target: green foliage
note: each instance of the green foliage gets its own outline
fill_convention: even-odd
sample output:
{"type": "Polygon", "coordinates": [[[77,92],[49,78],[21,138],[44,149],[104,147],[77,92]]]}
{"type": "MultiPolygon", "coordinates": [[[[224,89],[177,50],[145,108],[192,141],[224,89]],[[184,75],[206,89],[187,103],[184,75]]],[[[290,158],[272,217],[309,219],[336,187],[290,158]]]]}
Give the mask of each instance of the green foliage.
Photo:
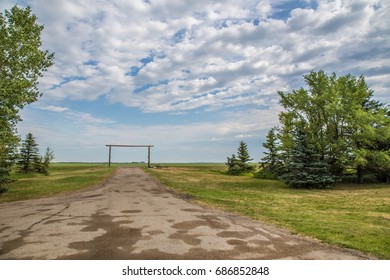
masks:
{"type": "Polygon", "coordinates": [[[44,157],[40,156],[39,151],[38,145],[35,140],[35,137],[30,133],[28,133],[25,140],[23,140],[18,159],[17,164],[19,167],[19,172],[25,174],[36,173],[40,173],[48,175],[48,170],[50,162],[54,159],[54,155],[53,151],[49,148],[47,148],[44,157]]]}
{"type": "Polygon", "coordinates": [[[364,174],[375,173],[379,180],[385,181],[389,179],[390,170],[389,165],[390,121],[388,108],[379,102],[372,100],[373,91],[369,89],[363,77],[356,77],[349,75],[338,77],[334,73],[328,77],[323,71],[313,71],[303,77],[307,85],[306,89],[302,88],[289,93],[279,92],[281,103],[284,109],[280,116],[281,127],[278,136],[280,150],[279,154],[284,166],[291,161],[291,157],[296,145],[296,140],[294,133],[298,128],[308,137],[308,141],[312,144],[311,148],[320,161],[329,165],[329,169],[332,175],[339,177],[346,173],[346,169],[354,169],[359,182],[363,182],[364,174]]]}
{"type": "Polygon", "coordinates": [[[18,159],[17,164],[19,167],[19,172],[22,173],[26,174],[31,173],[35,173],[37,170],[40,160],[39,150],[38,145],[35,140],[35,137],[30,133],[28,133],[22,143],[18,159]]]}
{"type": "Polygon", "coordinates": [[[6,126],[6,123],[0,114],[0,194],[8,191],[7,184],[13,181],[9,177],[12,165],[13,165],[16,152],[16,149],[18,141],[18,137],[14,136],[13,131],[10,127],[6,126]]]}
{"type": "Polygon", "coordinates": [[[286,173],[279,177],[292,187],[305,188],[327,188],[333,186],[336,180],[336,178],[329,171],[329,165],[321,159],[314,149],[307,136],[303,131],[298,129],[295,134],[295,142],[291,154],[291,160],[286,163],[286,173]]]}
{"type": "Polygon", "coordinates": [[[264,169],[261,169],[256,172],[255,172],[253,177],[256,178],[261,179],[265,179],[274,180],[278,179],[278,176],[274,173],[271,172],[264,169]]]}
{"type": "Polygon", "coordinates": [[[40,49],[42,44],[40,38],[43,26],[36,23],[37,17],[33,15],[30,6],[24,9],[14,6],[11,10],[0,14],[0,65],[1,69],[0,74],[0,91],[2,110],[1,115],[5,115],[11,120],[18,120],[18,110],[24,107],[25,105],[36,101],[40,94],[38,90],[38,79],[53,63],[53,55],[40,49]]]}
{"type": "Polygon", "coordinates": [[[46,150],[44,156],[40,158],[40,162],[38,166],[38,173],[43,173],[41,174],[49,175],[49,173],[48,171],[51,161],[55,158],[54,153],[48,146],[46,150]]]}
{"type": "Polygon", "coordinates": [[[38,79],[53,63],[53,55],[46,51],[40,49],[42,44],[40,38],[43,26],[36,23],[37,17],[33,15],[30,6],[24,9],[14,6],[10,11],[6,10],[4,13],[0,13],[0,122],[0,186],[5,191],[5,184],[9,181],[8,176],[10,167],[14,158],[19,139],[16,135],[16,123],[21,120],[19,116],[19,110],[26,105],[36,101],[40,94],[38,90],[38,79]]]}
{"type": "Polygon", "coordinates": [[[9,177],[11,169],[13,162],[11,158],[11,149],[4,144],[6,143],[0,143],[0,194],[7,192],[8,190],[7,184],[8,184],[13,181],[9,178],[9,177]]]}
{"type": "Polygon", "coordinates": [[[280,141],[277,134],[277,128],[273,127],[268,133],[266,137],[266,142],[262,146],[267,150],[263,153],[266,155],[262,159],[261,166],[262,170],[260,172],[259,177],[261,173],[262,174],[267,177],[266,174],[273,175],[273,177],[280,174],[282,170],[282,166],[280,141]]]}
{"type": "Polygon", "coordinates": [[[230,158],[228,156],[226,165],[228,166],[228,174],[234,175],[238,175],[244,173],[248,173],[252,171],[253,171],[253,166],[252,166],[247,163],[254,159],[250,158],[248,150],[247,145],[244,141],[240,141],[239,148],[238,146],[237,152],[237,156],[233,154],[230,158]]]}

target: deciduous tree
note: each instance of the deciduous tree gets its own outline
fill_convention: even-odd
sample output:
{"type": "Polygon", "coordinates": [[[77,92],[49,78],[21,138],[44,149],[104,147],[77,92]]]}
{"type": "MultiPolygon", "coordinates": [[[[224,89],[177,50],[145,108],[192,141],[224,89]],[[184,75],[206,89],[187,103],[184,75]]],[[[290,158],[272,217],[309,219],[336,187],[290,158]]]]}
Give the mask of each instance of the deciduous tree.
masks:
{"type": "Polygon", "coordinates": [[[378,169],[387,170],[389,155],[383,143],[390,143],[389,130],[389,119],[385,105],[372,100],[373,92],[367,85],[363,76],[357,78],[349,74],[338,78],[334,73],[329,76],[322,71],[313,71],[303,77],[308,87],[294,90],[290,93],[279,92],[284,110],[280,115],[281,131],[279,138],[282,142],[281,146],[285,163],[290,156],[294,145],[294,139],[291,132],[297,129],[300,124],[304,123],[304,127],[300,128],[313,145],[312,149],[320,158],[320,160],[329,164],[333,175],[340,176],[349,168],[355,168],[359,183],[363,182],[363,175],[370,165],[370,161],[375,161],[378,169]]]}
{"type": "Polygon", "coordinates": [[[43,74],[53,63],[54,55],[45,50],[41,50],[41,33],[44,26],[37,23],[37,18],[32,12],[31,7],[23,8],[15,6],[10,10],[0,14],[0,154],[0,167],[2,170],[0,173],[0,182],[6,182],[11,162],[19,140],[16,134],[16,123],[21,120],[18,112],[26,105],[36,101],[41,94],[38,89],[38,80],[43,74]]]}

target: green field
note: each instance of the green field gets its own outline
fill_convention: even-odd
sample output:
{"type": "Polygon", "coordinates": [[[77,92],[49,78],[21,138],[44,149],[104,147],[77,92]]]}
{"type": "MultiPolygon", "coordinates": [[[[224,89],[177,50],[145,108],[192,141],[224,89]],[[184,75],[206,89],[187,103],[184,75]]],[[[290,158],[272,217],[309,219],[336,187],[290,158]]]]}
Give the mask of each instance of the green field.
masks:
{"type": "Polygon", "coordinates": [[[264,180],[252,178],[245,176],[230,176],[225,174],[227,168],[221,164],[220,165],[167,166],[160,169],[146,169],[150,174],[175,191],[189,196],[198,203],[213,207],[245,216],[255,220],[260,220],[281,226],[290,230],[295,233],[313,237],[339,246],[356,249],[380,258],[390,259],[390,185],[340,185],[330,190],[313,190],[291,189],[282,182],[275,180],[264,180]]]}
{"type": "Polygon", "coordinates": [[[102,182],[114,172],[115,167],[108,168],[106,164],[61,163],[55,163],[57,164],[52,164],[49,170],[50,174],[51,175],[47,176],[40,174],[19,174],[13,171],[11,178],[16,180],[16,181],[8,185],[9,191],[0,195],[0,203],[12,201],[32,199],[49,196],[65,192],[75,191],[80,189],[98,184],[102,182]]]}

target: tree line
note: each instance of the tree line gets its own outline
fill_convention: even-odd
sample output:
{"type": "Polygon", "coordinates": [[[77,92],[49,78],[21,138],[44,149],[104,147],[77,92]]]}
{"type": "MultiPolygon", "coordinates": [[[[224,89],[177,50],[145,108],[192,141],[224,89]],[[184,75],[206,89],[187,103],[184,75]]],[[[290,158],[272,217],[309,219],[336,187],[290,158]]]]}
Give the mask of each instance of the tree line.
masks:
{"type": "MultiPolygon", "coordinates": [[[[17,133],[16,126],[21,119],[18,112],[27,105],[36,101],[41,95],[38,89],[38,80],[49,67],[53,64],[54,54],[50,53],[46,50],[41,50],[41,33],[44,27],[37,23],[37,18],[32,12],[31,7],[21,8],[15,5],[11,10],[7,10],[3,13],[0,13],[0,191],[7,191],[7,184],[12,180],[9,178],[11,169],[17,158],[20,139],[17,133]]],[[[34,168],[36,168],[39,157],[35,158],[36,163],[34,168]]],[[[26,169],[30,172],[30,166],[26,169]]]]}
{"type": "MultiPolygon", "coordinates": [[[[337,182],[351,178],[361,185],[364,181],[377,182],[390,182],[390,113],[389,106],[373,99],[373,92],[368,86],[363,76],[355,77],[349,74],[339,77],[335,73],[327,76],[323,70],[317,72],[313,71],[303,76],[307,87],[294,90],[290,93],[278,92],[283,110],[279,116],[280,124],[270,129],[263,144],[266,151],[261,163],[261,169],[256,176],[263,178],[278,178],[295,187],[318,188],[332,187],[337,182]]],[[[229,173],[231,169],[228,163],[229,173]]]]}
{"type": "MultiPolygon", "coordinates": [[[[14,161],[16,169],[16,172],[23,174],[34,174],[38,173],[40,174],[49,175],[49,166],[51,162],[55,157],[53,152],[48,146],[44,155],[40,155],[39,146],[34,137],[32,133],[28,133],[25,138],[22,142],[19,148],[19,152],[15,155],[14,161]]],[[[0,188],[0,194],[8,191],[8,187],[4,184],[0,188]]],[[[14,181],[11,179],[7,178],[8,182],[14,181]]]]}

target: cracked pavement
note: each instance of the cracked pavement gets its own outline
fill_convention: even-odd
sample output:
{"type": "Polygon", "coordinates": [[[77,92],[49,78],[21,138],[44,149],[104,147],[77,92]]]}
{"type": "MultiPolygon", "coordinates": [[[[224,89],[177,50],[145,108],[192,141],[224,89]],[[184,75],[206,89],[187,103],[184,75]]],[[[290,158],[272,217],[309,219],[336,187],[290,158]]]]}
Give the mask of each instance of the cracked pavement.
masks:
{"type": "Polygon", "coordinates": [[[77,192],[41,199],[0,204],[0,259],[129,259],[368,259],[369,257],[357,251],[344,249],[324,244],[314,240],[294,235],[285,230],[241,217],[194,204],[170,191],[167,187],[157,182],[139,168],[119,168],[116,173],[102,185],[77,192]]]}

